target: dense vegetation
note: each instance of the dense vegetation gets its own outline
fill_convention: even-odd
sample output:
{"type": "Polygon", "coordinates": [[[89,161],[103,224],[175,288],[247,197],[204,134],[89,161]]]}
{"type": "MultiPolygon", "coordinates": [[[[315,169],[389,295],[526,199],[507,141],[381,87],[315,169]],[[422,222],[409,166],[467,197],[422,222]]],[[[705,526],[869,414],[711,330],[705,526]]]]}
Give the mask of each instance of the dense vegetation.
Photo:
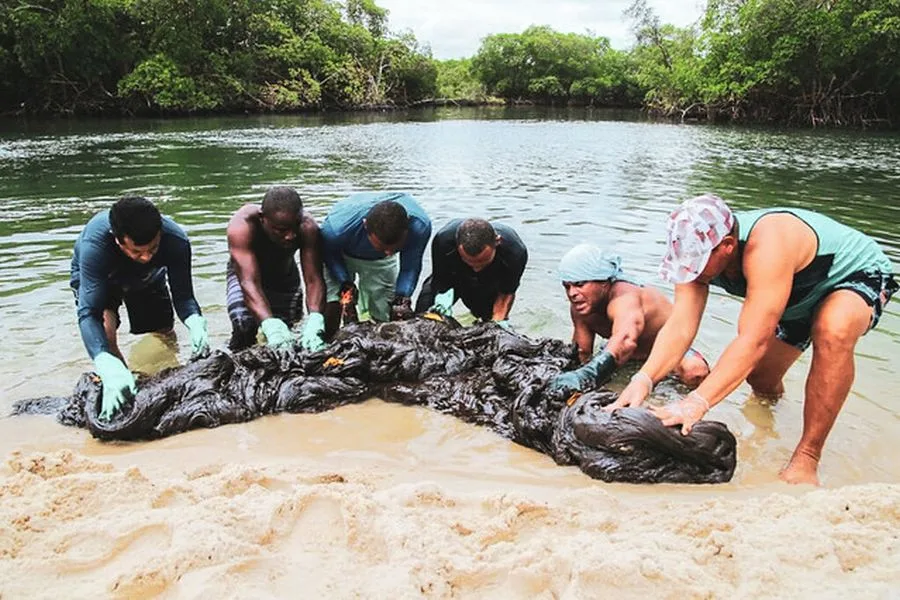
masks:
{"type": "Polygon", "coordinates": [[[421,51],[413,37],[388,35],[385,12],[371,0],[348,0],[340,4],[327,0],[0,0],[0,107],[28,112],[101,112],[111,110],[180,112],[229,110],[290,110],[325,107],[350,108],[391,103],[404,103],[435,94],[436,66],[428,53],[421,51]]]}
{"type": "Polygon", "coordinates": [[[519,33],[499,33],[486,37],[474,57],[440,62],[410,34],[397,35],[389,30],[386,11],[370,0],[0,0],[0,113],[262,111],[403,106],[439,98],[568,105],[644,107],[653,113],[676,118],[725,119],[817,125],[900,124],[900,0],[709,0],[705,16],[694,28],[677,28],[660,22],[644,0],[634,0],[626,13],[637,41],[628,52],[611,48],[606,37],[558,32],[537,25],[519,33]]]}

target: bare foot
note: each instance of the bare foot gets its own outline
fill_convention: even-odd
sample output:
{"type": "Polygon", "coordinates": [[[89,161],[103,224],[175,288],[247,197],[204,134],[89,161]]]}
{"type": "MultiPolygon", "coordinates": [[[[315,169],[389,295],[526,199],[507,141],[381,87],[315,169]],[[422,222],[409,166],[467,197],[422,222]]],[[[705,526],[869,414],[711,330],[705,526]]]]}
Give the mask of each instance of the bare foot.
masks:
{"type": "Polygon", "coordinates": [[[811,484],[817,486],[821,485],[817,474],[818,460],[802,454],[795,454],[787,465],[779,474],[780,479],[790,484],[811,484]]]}

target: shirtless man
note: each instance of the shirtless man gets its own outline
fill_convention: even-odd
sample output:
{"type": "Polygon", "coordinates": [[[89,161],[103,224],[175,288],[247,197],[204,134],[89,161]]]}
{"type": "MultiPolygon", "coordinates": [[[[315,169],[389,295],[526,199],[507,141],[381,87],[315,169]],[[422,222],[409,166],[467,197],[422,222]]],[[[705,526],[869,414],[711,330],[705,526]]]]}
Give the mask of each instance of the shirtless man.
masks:
{"type": "Polygon", "coordinates": [[[302,302],[301,280],[295,256],[299,251],[307,297],[308,316],[300,340],[303,348],[311,352],[323,349],[325,293],[320,230],[314,218],[304,213],[300,196],[292,187],[276,186],[267,191],[261,204],[245,204],[231,218],[227,230],[230,258],[227,268],[227,307],[232,326],[232,335],[229,347],[233,350],[241,350],[255,343],[258,329],[262,330],[270,347],[290,348],[295,340],[289,328],[302,317],[302,302]]]}
{"type": "MultiPolygon", "coordinates": [[[[645,359],[649,354],[658,333],[672,313],[672,304],[659,290],[642,284],[622,271],[620,257],[605,252],[592,244],[581,244],[568,252],[560,262],[560,277],[570,303],[570,312],[574,328],[573,341],[578,348],[581,361],[585,364],[577,370],[560,374],[552,386],[578,392],[589,384],[598,385],[609,379],[616,368],[633,359],[645,359]],[[601,351],[593,357],[594,339],[598,335],[608,340],[601,351]]],[[[690,348],[673,370],[682,382],[695,388],[709,374],[709,366],[699,352],[690,348]]]]}

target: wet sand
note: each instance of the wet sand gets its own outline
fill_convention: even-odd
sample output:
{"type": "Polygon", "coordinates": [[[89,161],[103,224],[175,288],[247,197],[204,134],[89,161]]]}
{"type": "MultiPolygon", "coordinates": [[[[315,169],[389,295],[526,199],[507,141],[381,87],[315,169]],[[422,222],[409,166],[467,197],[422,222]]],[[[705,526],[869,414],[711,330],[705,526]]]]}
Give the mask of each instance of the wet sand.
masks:
{"type": "Polygon", "coordinates": [[[373,401],[317,415],[280,415],[237,426],[198,431],[148,443],[100,444],[81,431],[62,427],[44,417],[26,417],[2,422],[0,450],[8,457],[0,472],[0,587],[3,598],[104,595],[118,598],[167,597],[209,598],[232,597],[488,597],[523,598],[807,596],[833,593],[886,598],[900,586],[900,484],[871,484],[824,490],[785,486],[769,476],[722,486],[640,486],[599,484],[571,467],[559,468],[550,459],[443,414],[373,401]]]}
{"type": "MultiPolygon", "coordinates": [[[[804,365],[788,374],[788,396],[774,407],[738,392],[711,415],[727,423],[739,440],[739,465],[732,483],[716,486],[604,484],[485,430],[423,408],[392,405],[376,399],[317,415],[278,415],[243,424],[196,431],[147,443],[99,443],[82,430],[63,427],[47,416],[0,419],[0,533],[0,597],[11,598],[107,596],[121,598],[166,597],[190,598],[253,597],[415,598],[786,597],[833,596],[890,597],[900,591],[900,488],[891,440],[883,428],[896,427],[896,414],[863,395],[873,383],[862,379],[828,444],[822,475],[828,490],[786,486],[775,478],[799,434],[804,365]]],[[[172,352],[149,336],[130,340],[130,363],[148,372],[172,364],[172,352]]],[[[62,388],[81,365],[73,363],[57,382],[44,382],[48,389],[62,388]]]]}

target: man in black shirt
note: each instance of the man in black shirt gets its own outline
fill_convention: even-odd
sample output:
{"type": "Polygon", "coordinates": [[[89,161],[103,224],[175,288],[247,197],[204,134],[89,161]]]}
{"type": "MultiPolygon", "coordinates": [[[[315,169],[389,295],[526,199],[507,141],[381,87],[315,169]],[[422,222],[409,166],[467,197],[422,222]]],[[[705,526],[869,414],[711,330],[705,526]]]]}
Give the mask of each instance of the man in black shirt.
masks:
{"type": "Polygon", "coordinates": [[[425,280],[416,305],[416,312],[433,311],[448,317],[452,312],[452,306],[456,299],[461,299],[474,316],[485,321],[494,321],[504,328],[509,328],[508,317],[529,255],[524,243],[512,228],[502,224],[492,224],[482,219],[455,219],[444,226],[435,236],[432,242],[432,275],[425,280]]]}

